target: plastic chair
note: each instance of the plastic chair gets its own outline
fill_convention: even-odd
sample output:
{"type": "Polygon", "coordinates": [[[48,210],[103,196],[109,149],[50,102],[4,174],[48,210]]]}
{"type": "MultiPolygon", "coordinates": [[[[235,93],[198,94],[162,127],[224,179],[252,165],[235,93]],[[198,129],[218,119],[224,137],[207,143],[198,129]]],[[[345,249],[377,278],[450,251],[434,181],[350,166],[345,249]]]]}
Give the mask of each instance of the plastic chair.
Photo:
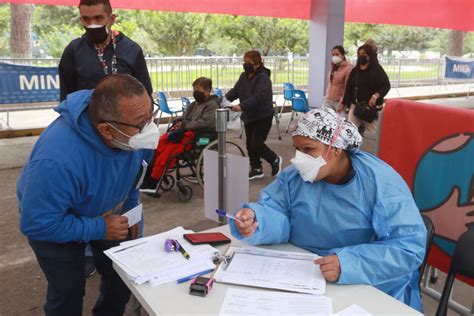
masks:
{"type": "Polygon", "coordinates": [[[168,130],[174,116],[178,117],[178,113],[183,113],[183,110],[176,110],[174,111],[169,108],[165,94],[162,92],[158,92],[158,105],[160,109],[160,115],[158,121],[160,121],[163,113],[169,114],[170,116],[168,122],[167,130],[168,130]]]}
{"type": "Polygon", "coordinates": [[[283,93],[284,101],[280,110],[280,119],[283,113],[284,107],[287,103],[290,104],[293,97],[293,92],[295,89],[294,85],[290,83],[283,83],[283,93]]]}
{"type": "Polygon", "coordinates": [[[421,216],[425,225],[427,232],[426,249],[425,256],[421,265],[419,268],[419,283],[421,283],[425,269],[427,260],[433,239],[435,231],[435,228],[431,219],[427,216],[423,214],[421,214],[421,216]]]}
{"type": "Polygon", "coordinates": [[[446,280],[436,314],[436,316],[446,316],[447,314],[448,304],[451,292],[456,275],[460,275],[472,278],[474,278],[474,229],[469,229],[460,236],[457,242],[454,254],[451,261],[451,265],[446,280]]]}
{"type": "Polygon", "coordinates": [[[181,97],[182,107],[183,115],[186,112],[191,103],[189,99],[190,98],[185,97],[181,97]]]}
{"type": "Polygon", "coordinates": [[[220,88],[216,87],[217,88],[213,88],[213,93],[219,97],[221,99],[223,98],[223,94],[220,88]]]}
{"type": "Polygon", "coordinates": [[[286,129],[286,133],[288,133],[290,125],[294,117],[295,113],[299,112],[304,113],[308,112],[309,111],[309,107],[307,99],[304,91],[300,90],[293,90],[292,92],[293,96],[291,100],[292,104],[292,113],[286,129]]]}
{"type": "MultiPolygon", "coordinates": [[[[279,140],[282,140],[280,129],[280,124],[279,126],[280,121],[279,118],[278,113],[276,110],[276,106],[277,106],[275,101],[273,101],[274,113],[275,124],[277,129],[278,137],[279,140]]],[[[244,125],[242,121],[241,122],[241,128],[239,138],[242,139],[242,136],[244,132],[244,125]]]]}

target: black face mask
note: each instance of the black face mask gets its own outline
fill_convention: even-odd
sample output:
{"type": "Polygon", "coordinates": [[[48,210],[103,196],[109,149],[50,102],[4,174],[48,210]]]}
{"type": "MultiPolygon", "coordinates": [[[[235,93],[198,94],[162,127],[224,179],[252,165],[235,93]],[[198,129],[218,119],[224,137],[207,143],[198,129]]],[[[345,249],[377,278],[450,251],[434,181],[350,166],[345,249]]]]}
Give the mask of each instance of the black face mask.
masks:
{"type": "Polygon", "coordinates": [[[205,101],[206,97],[203,92],[199,91],[193,91],[193,98],[199,103],[203,103],[205,101]]]}
{"type": "Polygon", "coordinates": [[[255,71],[254,66],[252,64],[248,63],[244,63],[243,66],[243,68],[244,70],[247,75],[253,74],[255,71]]]}
{"type": "Polygon", "coordinates": [[[357,63],[361,65],[364,65],[368,63],[368,59],[367,56],[358,56],[357,63]]]}
{"type": "Polygon", "coordinates": [[[89,41],[90,42],[94,44],[98,44],[102,43],[107,39],[108,35],[107,29],[105,24],[104,26],[95,28],[85,27],[87,37],[89,41]]]}

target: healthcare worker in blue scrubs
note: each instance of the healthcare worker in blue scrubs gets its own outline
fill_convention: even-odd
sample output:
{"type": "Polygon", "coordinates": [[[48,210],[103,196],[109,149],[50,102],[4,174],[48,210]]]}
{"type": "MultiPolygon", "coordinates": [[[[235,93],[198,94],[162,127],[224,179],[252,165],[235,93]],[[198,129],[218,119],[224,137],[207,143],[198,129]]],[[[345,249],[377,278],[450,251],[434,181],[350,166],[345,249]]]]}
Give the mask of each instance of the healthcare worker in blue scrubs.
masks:
{"type": "Polygon", "coordinates": [[[298,123],[292,135],[296,153],[291,165],[280,174],[277,179],[262,191],[259,203],[248,203],[234,215],[242,221],[231,221],[230,225],[233,236],[252,245],[285,243],[289,242],[323,257],[315,261],[327,281],[339,284],[370,284],[417,310],[422,311],[418,280],[418,269],[425,255],[426,230],[409,188],[399,174],[383,161],[368,153],[356,150],[362,139],[354,124],[340,117],[331,109],[316,109],[305,114],[298,123]]]}

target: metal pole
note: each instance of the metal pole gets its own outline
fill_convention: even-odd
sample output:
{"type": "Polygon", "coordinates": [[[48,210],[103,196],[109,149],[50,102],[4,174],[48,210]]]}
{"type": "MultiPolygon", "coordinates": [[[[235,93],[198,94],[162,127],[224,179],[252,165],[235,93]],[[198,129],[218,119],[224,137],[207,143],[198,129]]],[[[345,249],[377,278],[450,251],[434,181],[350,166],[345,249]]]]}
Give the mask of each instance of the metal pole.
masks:
{"type": "MultiPolygon", "coordinates": [[[[226,192],[225,188],[226,178],[226,137],[227,123],[229,115],[228,109],[216,109],[216,131],[218,135],[218,208],[222,210],[226,210],[225,196],[226,192]]],[[[219,215],[218,219],[219,225],[223,225],[227,224],[227,218],[219,215]]]]}

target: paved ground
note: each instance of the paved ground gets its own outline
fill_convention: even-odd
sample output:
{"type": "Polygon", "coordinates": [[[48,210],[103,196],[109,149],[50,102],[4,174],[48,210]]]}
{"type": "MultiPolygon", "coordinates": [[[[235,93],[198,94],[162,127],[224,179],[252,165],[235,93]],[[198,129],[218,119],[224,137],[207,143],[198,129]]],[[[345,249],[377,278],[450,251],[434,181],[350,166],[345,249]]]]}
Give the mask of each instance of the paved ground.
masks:
{"type": "MultiPolygon", "coordinates": [[[[12,139],[0,139],[0,196],[0,221],[1,227],[0,236],[0,288],[2,292],[0,296],[0,315],[41,315],[46,289],[46,282],[27,243],[26,238],[18,231],[18,210],[15,195],[15,184],[24,163],[37,137],[12,139]]],[[[166,193],[159,199],[144,196],[142,200],[144,204],[146,225],[145,230],[146,235],[159,233],[180,225],[197,231],[215,226],[215,223],[205,219],[203,215],[203,193],[201,189],[194,185],[194,197],[190,202],[184,203],[179,202],[175,190],[166,193]]],[[[283,140],[279,141],[276,136],[276,131],[274,127],[268,141],[269,146],[279,154],[283,156],[285,166],[289,164],[289,160],[295,153],[289,135],[283,133],[283,140]]],[[[89,315],[98,293],[99,276],[95,275],[88,279],[84,308],[84,315],[89,315]]],[[[470,306],[474,295],[472,288],[457,282],[453,297],[465,306],[470,306]]],[[[256,200],[261,189],[271,182],[272,178],[268,176],[250,183],[250,200],[256,200]]],[[[430,299],[423,297],[426,315],[434,315],[437,303],[430,299]]],[[[441,290],[444,283],[444,277],[441,273],[436,289],[441,290]]],[[[230,132],[227,138],[239,140],[236,132],[230,132]]],[[[269,167],[265,164],[264,172],[269,175],[269,167]]],[[[289,115],[285,114],[283,124],[288,119],[289,115]]],[[[367,150],[373,150],[372,145],[367,150]]],[[[132,314],[127,310],[127,316],[132,314]]],[[[474,107],[474,103],[467,106],[474,107]]],[[[449,315],[456,315],[450,311],[449,315]]]]}

